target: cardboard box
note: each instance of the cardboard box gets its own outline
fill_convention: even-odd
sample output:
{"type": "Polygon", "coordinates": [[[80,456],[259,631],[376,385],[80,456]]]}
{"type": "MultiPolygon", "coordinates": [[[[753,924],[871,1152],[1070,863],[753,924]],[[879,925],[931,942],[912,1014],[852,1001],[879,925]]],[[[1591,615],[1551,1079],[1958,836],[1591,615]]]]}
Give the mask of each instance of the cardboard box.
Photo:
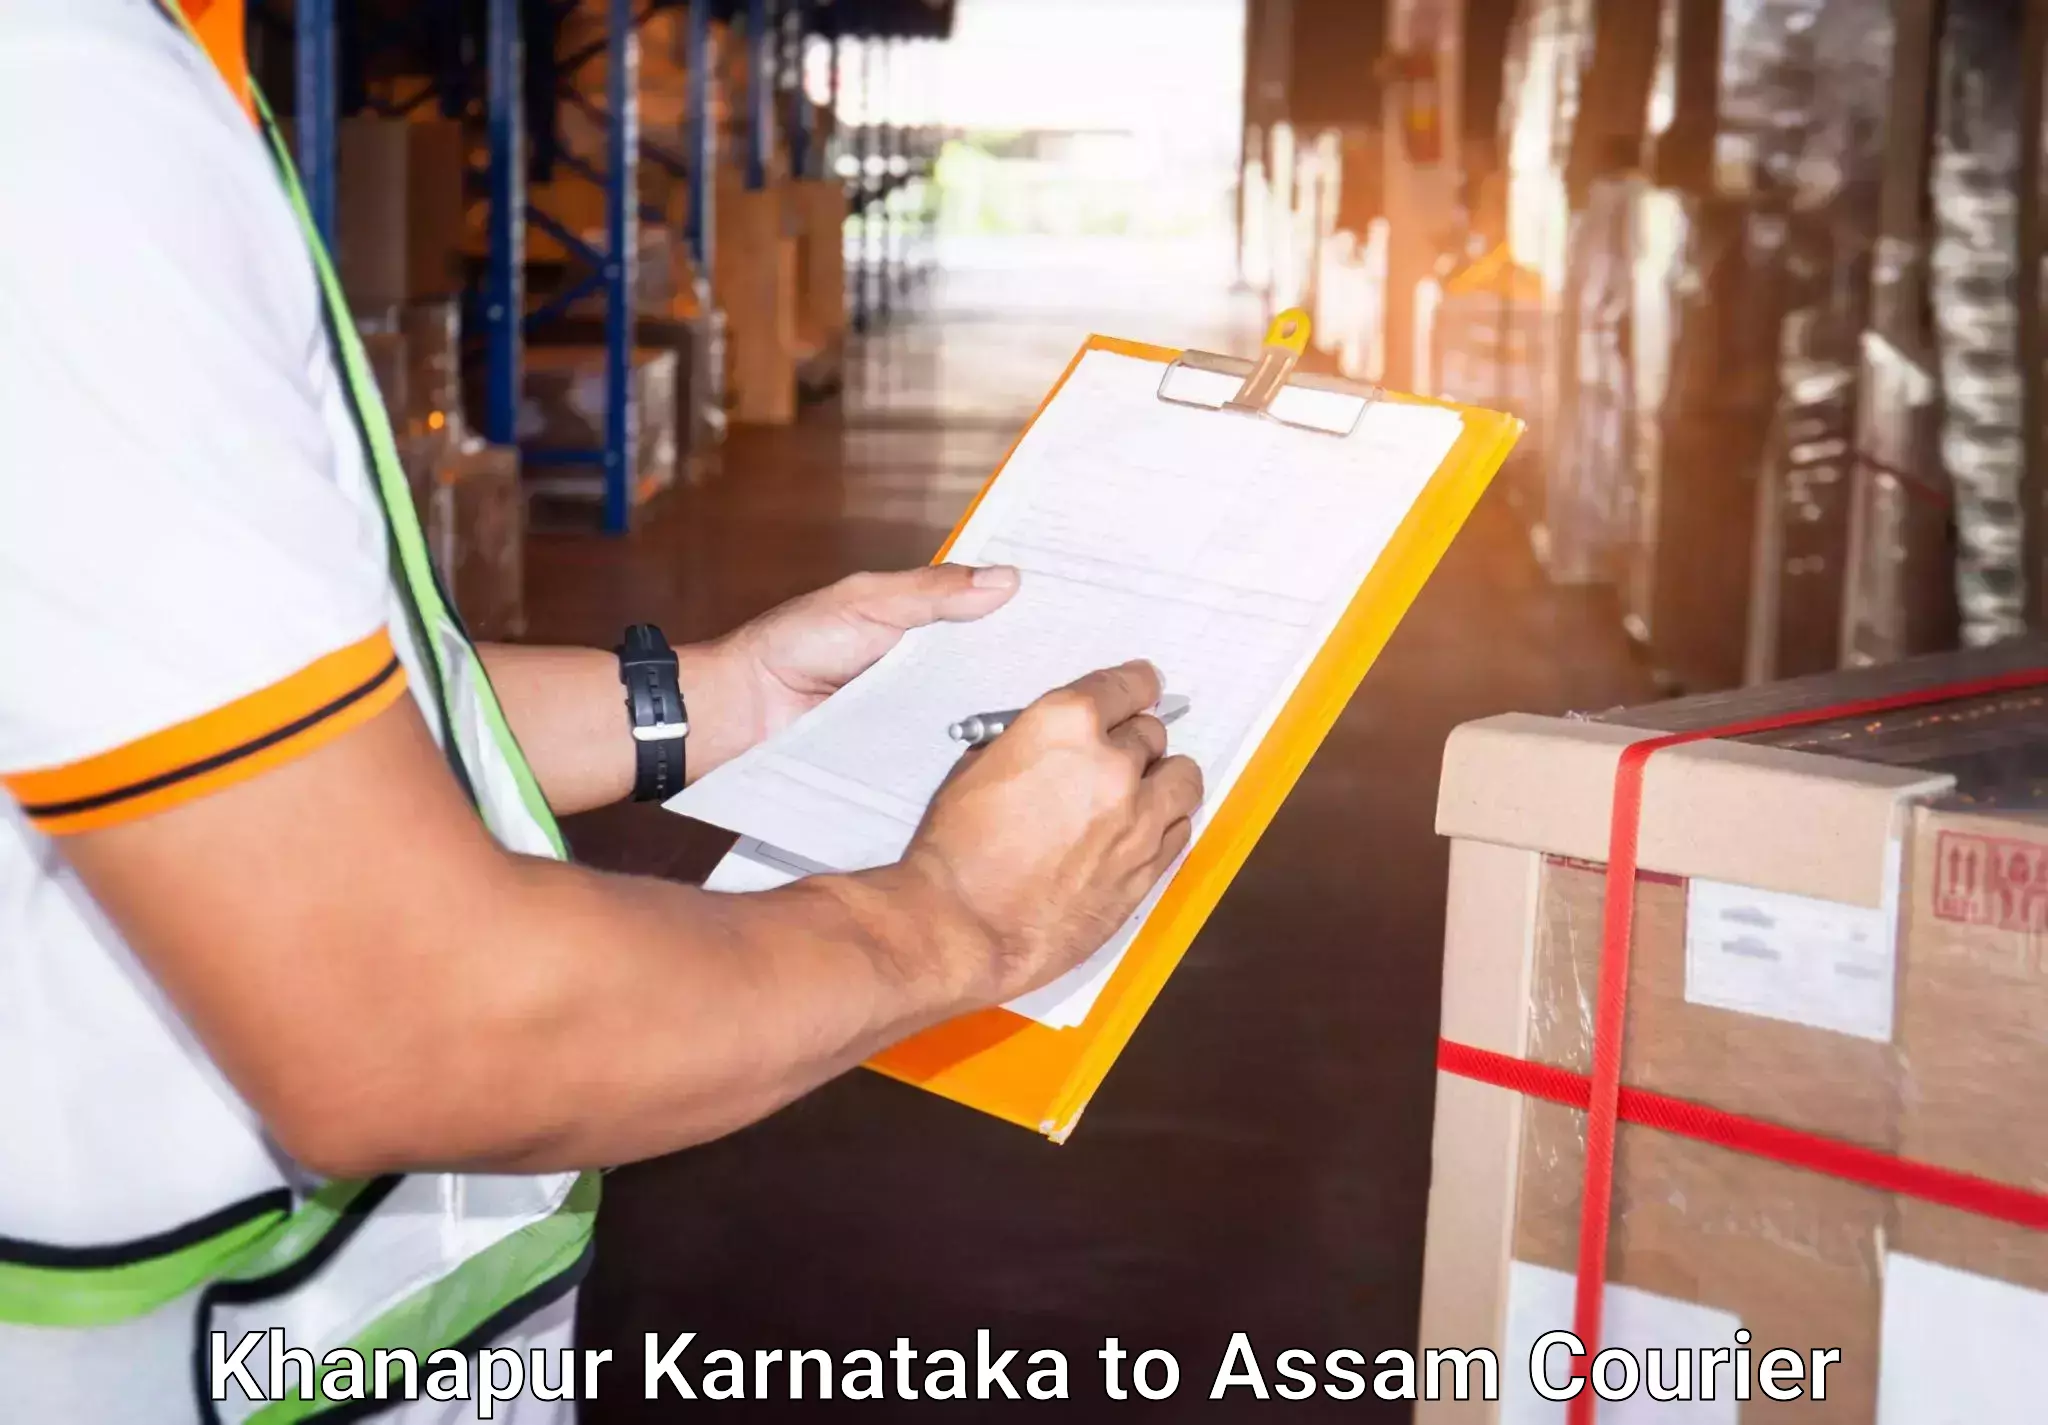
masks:
{"type": "MultiPolygon", "coordinates": [[[[2048,1189],[2048,1129],[2034,1109],[2048,1094],[2048,960],[2042,956],[2048,874],[2048,820],[2024,811],[2048,799],[2048,696],[2038,689],[1661,751],[1646,768],[1623,1084],[2022,1186],[2048,1189]]],[[[1840,1349],[1825,1401],[1751,1399],[1705,1419],[1873,1422],[1937,1418],[1910,1412],[1956,1370],[1917,1344],[1940,1331],[2048,1329],[2048,1237],[1626,1123],[1618,1132],[1605,1346],[1726,1348],[1739,1325],[1752,1351],[1840,1349]]],[[[1446,751],[1437,828],[1452,839],[1442,1023],[1446,1040],[1586,1074],[1589,1068],[1613,779],[1621,747],[1649,732],[1689,730],[2048,663],[2038,643],[1930,659],[1576,720],[1507,715],[1458,728],[1446,751]]],[[[1529,1348],[1541,1331],[1570,1328],[1585,1115],[1445,1072],[1439,1075],[1421,1345],[1497,1351],[1507,1400],[1423,1403],[1418,1420],[1471,1423],[1544,1418],[1528,1382],[1529,1348]]],[[[2007,1419],[2012,1398],[1989,1395],[1971,1421],[2007,1419]]]]}
{"type": "Polygon", "coordinates": [[[723,171],[717,196],[713,277],[718,304],[727,316],[727,393],[733,418],[743,423],[788,424],[796,418],[797,400],[798,255],[783,188],[774,184],[759,190],[748,190],[723,171]]]}
{"type": "Polygon", "coordinates": [[[407,124],[406,294],[412,301],[434,301],[459,294],[464,288],[463,252],[467,204],[465,185],[468,158],[467,143],[460,120],[422,115],[407,124]]]}
{"type": "MultiPolygon", "coordinates": [[[[1911,1071],[1900,1105],[1899,1149],[1905,1156],[2048,1192],[2048,956],[2048,815],[2039,810],[1979,811],[1966,798],[1950,800],[1915,811],[1900,1003],[1899,1054],[1911,1071]]],[[[1923,1201],[1899,1199],[1892,1251],[1913,1260],[1913,1270],[1893,1273],[1902,1299],[1888,1304],[1886,1350],[1910,1349],[1919,1363],[1931,1321],[1952,1323],[1974,1298],[2036,1345],[2048,1339],[2048,1232],[2032,1232],[1923,1201]]],[[[2048,799],[2048,776],[2038,775],[2002,787],[2008,798],[2030,808],[2048,799]]],[[[1987,1328],[1978,1338],[1999,1341],[2001,1332],[1987,1328]]]]}
{"type": "Polygon", "coordinates": [[[798,327],[804,337],[826,348],[835,348],[843,341],[846,325],[845,228],[848,216],[845,187],[838,179],[797,181],[790,185],[790,199],[798,230],[798,327]]]}
{"type": "Polygon", "coordinates": [[[336,260],[342,284],[353,307],[366,310],[402,305],[407,298],[410,126],[405,120],[355,115],[341,120],[337,132],[337,167],[336,260]]]}

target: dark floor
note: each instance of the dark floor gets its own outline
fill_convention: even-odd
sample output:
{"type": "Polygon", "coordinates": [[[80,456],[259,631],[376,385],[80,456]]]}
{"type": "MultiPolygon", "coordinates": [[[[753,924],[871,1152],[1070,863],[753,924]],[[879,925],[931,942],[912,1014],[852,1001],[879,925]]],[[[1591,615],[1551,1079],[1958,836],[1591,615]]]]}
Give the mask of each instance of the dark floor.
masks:
{"type": "MultiPolygon", "coordinates": [[[[1284,1348],[1377,1350],[1413,1344],[1426,1190],[1445,851],[1431,830],[1437,761],[1455,723],[1510,708],[1555,712],[1644,698],[1649,684],[1598,598],[1547,588],[1501,501],[1489,496],[1303,779],[1065,1147],[861,1071],[730,1140],[612,1174],[581,1323],[585,1345],[614,1349],[619,1394],[638,1397],[643,1332],[699,1332],[698,1348],[885,1349],[902,1335],[918,1350],[974,1350],[976,1328],[989,1328],[999,1349],[1059,1347],[1071,1363],[1069,1419],[1242,1419],[1281,1409],[1290,1421],[1408,1419],[1405,1405],[1206,1399],[1230,1334],[1246,1331],[1268,1364],[1284,1348]],[[1097,1352],[1106,1336],[1178,1356],[1182,1386],[1166,1405],[1104,1401],[1097,1352]]],[[[794,429],[736,431],[716,481],[671,494],[628,541],[548,535],[531,554],[535,638],[610,643],[624,621],[653,618],[677,638],[713,634],[782,598],[856,569],[925,561],[1089,326],[1139,338],[1243,343],[1244,322],[1224,298],[1109,278],[1096,268],[1092,290],[1047,301],[1048,274],[954,274],[936,305],[856,355],[845,401],[808,410],[794,429]]],[[[658,811],[626,807],[571,826],[578,853],[597,864],[687,878],[705,873],[728,838],[658,811]]],[[[806,1403],[716,1406],[720,1418],[897,1418],[919,1407],[806,1403]]],[[[584,1408],[591,1422],[670,1419],[676,1406],[610,1398],[584,1408]]],[[[971,1422],[998,1410],[968,1400],[923,1408],[971,1422]]]]}

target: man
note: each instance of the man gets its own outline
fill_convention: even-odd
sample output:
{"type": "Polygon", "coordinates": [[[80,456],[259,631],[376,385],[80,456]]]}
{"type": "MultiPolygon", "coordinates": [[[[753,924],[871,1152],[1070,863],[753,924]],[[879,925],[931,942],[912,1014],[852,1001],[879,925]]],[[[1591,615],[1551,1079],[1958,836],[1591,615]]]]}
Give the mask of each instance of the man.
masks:
{"type": "MultiPolygon", "coordinates": [[[[308,1404],[267,1400],[270,1366],[340,1399],[375,1400],[345,1348],[467,1352],[492,1343],[565,1345],[601,1166],[672,1151],[753,1121],[907,1032],[1045,983],[1104,942],[1186,843],[1200,775],[1165,749],[1151,668],[1107,669],[1046,697],[946,785],[900,864],[745,897],[593,872],[560,861],[553,816],[674,788],[783,726],[871,663],[910,626],[983,616],[1011,596],[1016,572],[945,567],[850,579],[674,657],[644,628],[614,652],[470,646],[440,600],[346,316],[242,90],[148,0],[12,0],[0,13],[0,442],[0,1151],[0,1418],[67,1422],[298,1419],[308,1404]]],[[[467,1418],[467,1405],[420,1402],[393,1419],[467,1418]]],[[[535,1399],[514,1420],[557,1418],[535,1399]]]]}

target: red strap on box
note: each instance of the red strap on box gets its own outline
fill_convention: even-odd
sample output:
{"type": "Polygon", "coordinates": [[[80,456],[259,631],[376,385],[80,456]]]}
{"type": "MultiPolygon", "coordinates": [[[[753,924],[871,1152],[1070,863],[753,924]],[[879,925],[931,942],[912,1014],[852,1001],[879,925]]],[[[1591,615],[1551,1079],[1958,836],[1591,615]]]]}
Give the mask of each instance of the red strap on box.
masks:
{"type": "MultiPolygon", "coordinates": [[[[1612,802],[1601,949],[1590,1075],[1585,1077],[1444,1041],[1438,1062],[1449,1071],[1586,1108],[1587,1128],[1573,1327],[1589,1358],[1599,1353],[1610,1230],[1616,1127],[1623,1116],[1709,1142],[2026,1225],[2048,1229],[2048,1197],[1687,1103],[1620,1087],[1645,765],[1660,750],[1702,740],[1751,735],[2048,685],[2048,667],[1956,682],[1926,689],[1753,718],[1719,726],[1650,737],[1624,747],[1617,768],[1612,802]],[[1625,1094],[1632,1112],[1621,1111],[1625,1094]]],[[[1569,1404],[1567,1425],[1593,1425],[1598,1404],[1592,1391],[1582,1391],[1569,1404]]]]}
{"type": "MultiPolygon", "coordinates": [[[[2048,1232],[2048,1194],[1708,1107],[1692,1101],[1623,1086],[1618,1095],[1617,1118],[1705,1143],[2034,1230],[2048,1232]]],[[[1442,1039],[1437,1066],[1448,1073],[1583,1111],[1589,1105],[1591,1081],[1587,1075],[1442,1039]]]]}

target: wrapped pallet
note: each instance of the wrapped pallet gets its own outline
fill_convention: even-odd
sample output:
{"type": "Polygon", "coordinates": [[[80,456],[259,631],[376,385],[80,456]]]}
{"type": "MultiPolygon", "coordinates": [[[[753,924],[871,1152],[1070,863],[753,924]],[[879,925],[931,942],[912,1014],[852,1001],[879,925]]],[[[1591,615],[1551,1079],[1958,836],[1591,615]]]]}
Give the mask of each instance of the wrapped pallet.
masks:
{"type": "Polygon", "coordinates": [[[1637,473],[1641,520],[1624,587],[1626,626],[1646,648],[1661,677],[1682,689],[1726,689],[1742,679],[1758,471],[1764,459],[1778,395],[1776,359],[1780,312],[1773,227],[1758,223],[1747,199],[1705,193],[1686,197],[1666,210],[1666,244],[1678,252],[1665,306],[1643,303],[1638,310],[1659,313],[1668,336],[1656,353],[1662,404],[1638,408],[1656,422],[1655,446],[1638,441],[1638,452],[1654,452],[1656,464],[1637,473]]]}
{"type": "Polygon", "coordinates": [[[1554,426],[1545,464],[1545,495],[1531,538],[1551,580],[1560,584],[1612,583],[1638,522],[1633,441],[1635,423],[1633,358],[1634,218],[1642,180],[1626,173],[1604,175],[1589,181],[1585,206],[1573,216],[1564,288],[1554,426]]]}
{"type": "Polygon", "coordinates": [[[1504,110],[1509,178],[1505,223],[1516,264],[1538,275],[1550,300],[1522,317],[1534,331],[1522,346],[1540,365],[1542,439],[1509,491],[1529,522],[1534,547],[1554,582],[1603,583],[1616,578],[1627,532],[1634,524],[1631,387],[1632,204],[1637,190],[1661,8],[1610,0],[1547,0],[1524,8],[1512,37],[1504,110]]]}
{"type": "Polygon", "coordinates": [[[1931,92],[1940,13],[1939,0],[1900,0],[1879,193],[1880,233],[1871,262],[1870,320],[1860,339],[1857,430],[1840,653],[1843,666],[1867,666],[1955,646],[1956,626],[1951,500],[1939,445],[1938,385],[1928,302],[1928,215],[1931,92]]]}
{"type": "Polygon", "coordinates": [[[1955,502],[1957,600],[1962,641],[1976,646],[2014,635],[2025,628],[2019,495],[2026,447],[2019,310],[2020,272],[2019,219],[2024,8],[2020,0],[1948,0],[1939,59],[1930,204],[1935,220],[1929,267],[1941,390],[1941,452],[1955,502]]]}
{"type": "Polygon", "coordinates": [[[1886,110],[1893,97],[1889,82],[1895,47],[1890,0],[1827,0],[1788,12],[1775,54],[1757,54],[1755,134],[1759,211],[1783,227],[1779,285],[1783,303],[1776,358],[1778,389],[1771,441],[1759,474],[1744,680],[1756,682],[1838,667],[1849,538],[1860,338],[1869,313],[1871,260],[1879,235],[1886,110]]]}
{"type": "Polygon", "coordinates": [[[1658,155],[1658,177],[1673,186],[1655,198],[1665,253],[1679,253],[1661,300],[1648,297],[1665,274],[1638,283],[1638,296],[1659,308],[1660,347],[1636,355],[1655,364],[1639,380],[1640,430],[1655,419],[1654,440],[1638,441],[1639,539],[1625,586],[1626,620],[1665,679],[1681,688],[1705,690],[1838,664],[1848,537],[1860,334],[1867,305],[1892,29],[1887,0],[1767,0],[1715,9],[1710,0],[1683,0],[1674,32],[1678,111],[1658,155]],[[1715,39],[1719,70],[1702,78],[1694,66],[1703,36],[1715,39]]]}
{"type": "Polygon", "coordinates": [[[1638,1417],[1605,1405],[1600,1418],[2013,1425],[2040,1418],[2032,1352],[2048,1335],[2048,1143],[2035,1108],[2048,1091],[2048,981],[2039,952],[2048,914],[2048,646],[2017,644],[1575,720],[1507,715],[1460,727],[1447,746],[1437,825],[1453,841],[1421,1344],[1497,1354],[1501,1399],[1429,1402],[1416,1416],[1428,1423],[1562,1420],[1564,1394],[1627,1398],[1638,1417]],[[1609,849],[1618,848],[1633,920],[1609,905],[1609,849]],[[1655,736],[1666,743],[1646,759],[1622,749],[1655,736]]]}

